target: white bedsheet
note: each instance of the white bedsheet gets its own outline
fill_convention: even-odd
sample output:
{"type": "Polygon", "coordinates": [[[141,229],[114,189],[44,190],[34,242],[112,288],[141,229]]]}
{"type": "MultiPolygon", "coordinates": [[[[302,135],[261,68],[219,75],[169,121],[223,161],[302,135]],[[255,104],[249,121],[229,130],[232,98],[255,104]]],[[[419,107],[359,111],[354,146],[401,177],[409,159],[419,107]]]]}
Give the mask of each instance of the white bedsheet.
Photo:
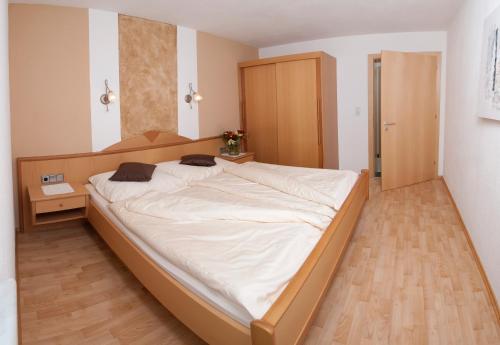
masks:
{"type": "Polygon", "coordinates": [[[343,191],[352,189],[357,177],[356,173],[346,172],[301,171],[299,167],[282,169],[266,166],[261,168],[257,166],[233,166],[226,169],[233,177],[220,176],[226,183],[222,184],[215,178],[193,184],[182,192],[164,193],[150,192],[141,197],[113,204],[109,207],[126,227],[148,245],[178,267],[237,305],[242,307],[255,319],[261,318],[283,290],[307,257],[321,236],[321,232],[331,220],[325,208],[339,209],[344,201],[343,191]],[[320,189],[327,179],[334,179],[337,186],[320,189]],[[258,183],[258,192],[253,192],[249,182],[258,183]],[[238,193],[236,186],[243,186],[242,192],[238,193]],[[301,199],[305,206],[300,206],[301,199]]]}

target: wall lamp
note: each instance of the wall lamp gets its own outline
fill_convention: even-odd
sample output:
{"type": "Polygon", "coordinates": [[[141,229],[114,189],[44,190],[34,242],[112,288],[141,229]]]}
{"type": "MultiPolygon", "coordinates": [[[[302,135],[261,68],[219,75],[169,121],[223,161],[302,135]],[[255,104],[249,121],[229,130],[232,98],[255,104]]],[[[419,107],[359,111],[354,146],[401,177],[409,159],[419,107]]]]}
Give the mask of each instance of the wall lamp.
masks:
{"type": "Polygon", "coordinates": [[[108,83],[108,79],[105,79],[105,92],[100,98],[101,103],[105,105],[106,107],[106,111],[109,111],[109,104],[114,103],[116,99],[116,95],[114,93],[109,87],[108,83]]]}
{"type": "Polygon", "coordinates": [[[197,91],[193,90],[192,83],[189,83],[189,92],[186,96],[185,94],[185,102],[189,104],[191,109],[192,109],[192,102],[199,102],[203,100],[203,98],[197,91]]]}

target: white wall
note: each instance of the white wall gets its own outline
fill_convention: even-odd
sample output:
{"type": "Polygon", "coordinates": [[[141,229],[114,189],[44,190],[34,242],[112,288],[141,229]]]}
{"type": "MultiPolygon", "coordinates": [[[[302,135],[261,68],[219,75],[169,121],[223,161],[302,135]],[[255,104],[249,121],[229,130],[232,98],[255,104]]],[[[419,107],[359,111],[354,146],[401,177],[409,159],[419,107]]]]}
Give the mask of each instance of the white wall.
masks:
{"type": "Polygon", "coordinates": [[[0,280],[15,278],[14,249],[14,231],[13,200],[12,168],[10,120],[9,85],[8,52],[8,13],[6,0],[0,0],[0,74],[2,77],[0,79],[0,280]]]}
{"type": "Polygon", "coordinates": [[[17,344],[16,290],[15,275],[15,234],[13,200],[12,165],[10,123],[9,86],[8,49],[8,5],[7,0],[0,0],[0,118],[0,290],[2,302],[0,308],[0,344],[17,344]]]}
{"type": "MultiPolygon", "coordinates": [[[[265,57],[313,51],[323,51],[337,58],[338,70],[338,106],[340,166],[343,169],[350,169],[358,171],[368,167],[368,54],[379,53],[383,50],[412,51],[442,51],[442,65],[446,67],[446,32],[417,32],[413,33],[379,34],[330,38],[290,44],[259,49],[259,57],[265,57]],[[357,106],[361,109],[360,115],[356,115],[357,106]]],[[[445,96],[444,98],[446,69],[442,68],[442,82],[441,123],[439,173],[442,174],[443,160],[443,141],[445,96]]]]}
{"type": "Polygon", "coordinates": [[[500,0],[467,0],[451,25],[448,34],[447,108],[445,138],[445,157],[444,176],[465,222],[497,298],[500,295],[500,125],[500,121],[482,119],[477,117],[477,103],[483,22],[488,13],[500,4],[500,0]]]}
{"type": "Polygon", "coordinates": [[[199,117],[198,104],[192,101],[192,108],[185,102],[184,98],[189,90],[188,85],[192,82],[193,89],[198,91],[197,54],[197,34],[196,30],[180,26],[177,26],[177,58],[178,102],[178,134],[193,139],[199,139],[199,117]]]}
{"type": "Polygon", "coordinates": [[[121,124],[119,95],[120,91],[119,76],[119,48],[118,25],[118,13],[92,9],[89,9],[89,45],[91,112],[92,144],[92,151],[100,151],[121,140],[121,124]],[[104,82],[108,78],[108,85],[117,97],[115,102],[109,105],[109,111],[106,111],[106,107],[100,102],[100,97],[105,91],[105,86],[104,82]]]}

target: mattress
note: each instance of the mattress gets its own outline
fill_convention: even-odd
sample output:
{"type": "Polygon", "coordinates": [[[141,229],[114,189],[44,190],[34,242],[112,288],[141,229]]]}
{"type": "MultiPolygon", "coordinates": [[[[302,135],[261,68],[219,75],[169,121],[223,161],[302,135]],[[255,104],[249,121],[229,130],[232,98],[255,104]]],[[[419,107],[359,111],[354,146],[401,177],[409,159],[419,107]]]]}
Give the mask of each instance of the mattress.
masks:
{"type": "Polygon", "coordinates": [[[91,199],[97,208],[144,253],[152,260],[184,286],[194,293],[201,297],[207,302],[248,328],[253,318],[246,309],[230,301],[215,290],[211,289],[188,273],[179,268],[157,252],[125,226],[111,211],[108,207],[110,203],[106,199],[101,196],[91,184],[87,184],[86,187],[90,194],[91,199]]]}

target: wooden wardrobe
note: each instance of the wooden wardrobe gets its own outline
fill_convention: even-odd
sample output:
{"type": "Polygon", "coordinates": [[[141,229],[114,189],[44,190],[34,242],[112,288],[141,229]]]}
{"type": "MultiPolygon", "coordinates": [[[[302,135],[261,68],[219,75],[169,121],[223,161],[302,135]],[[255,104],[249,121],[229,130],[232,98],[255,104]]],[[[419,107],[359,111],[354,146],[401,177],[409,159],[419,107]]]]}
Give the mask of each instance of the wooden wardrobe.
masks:
{"type": "Polygon", "coordinates": [[[262,59],[240,63],[241,110],[243,127],[247,133],[247,150],[254,152],[256,161],[284,165],[338,169],[337,93],[336,86],[336,59],[322,52],[309,53],[262,59]]]}

